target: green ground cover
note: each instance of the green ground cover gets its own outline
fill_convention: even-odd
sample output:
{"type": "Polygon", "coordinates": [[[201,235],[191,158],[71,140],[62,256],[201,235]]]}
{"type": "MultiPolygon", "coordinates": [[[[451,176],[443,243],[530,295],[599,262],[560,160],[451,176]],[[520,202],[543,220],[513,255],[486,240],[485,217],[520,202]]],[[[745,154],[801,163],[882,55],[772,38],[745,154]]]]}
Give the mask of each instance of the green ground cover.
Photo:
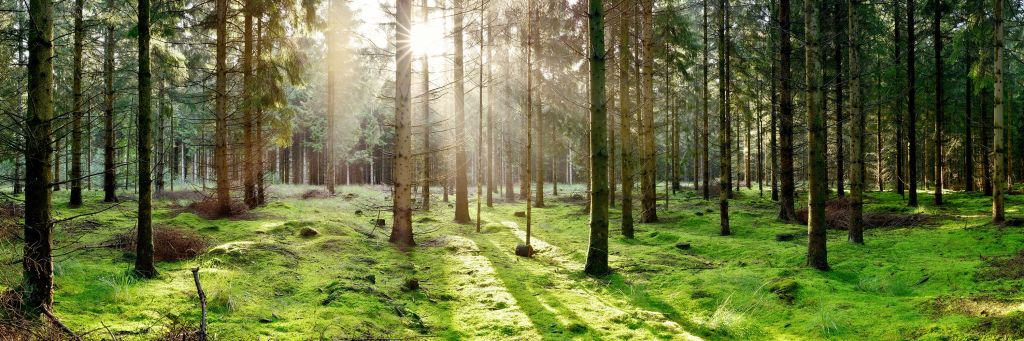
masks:
{"type": "MultiPolygon", "coordinates": [[[[777,223],[775,205],[752,190],[743,190],[732,204],[733,236],[719,237],[717,205],[687,190],[670,197],[667,211],[661,206],[659,224],[638,224],[635,240],[618,237],[618,207],[612,209],[611,265],[616,271],[606,278],[589,278],[581,274],[589,232],[581,200],[582,188],[563,186],[559,197],[548,194],[547,207],[534,210],[533,243],[539,254],[530,260],[513,256],[513,247],[522,242],[525,220],[514,215],[524,204],[498,204],[482,211],[482,229],[450,223],[453,209],[441,203],[431,213],[416,212],[414,224],[420,246],[409,252],[397,251],[386,242],[387,228],[375,227],[376,206],[387,204],[386,187],[341,187],[336,198],[306,194],[314,187],[278,186],[269,205],[230,219],[206,220],[188,209],[188,199],[158,199],[155,215],[156,227],[192,231],[202,236],[210,248],[194,259],[159,263],[160,278],[144,281],[131,276],[132,254],[117,248],[97,247],[134,228],[134,201],[58,226],[55,312],[74,330],[111,332],[124,339],[158,339],[171,325],[188,326],[198,322],[198,302],[190,268],[199,267],[210,308],[210,329],[217,339],[289,339],[434,336],[444,339],[863,339],[875,340],[934,339],[1024,339],[1024,282],[1005,260],[1024,249],[1024,228],[987,225],[989,199],[979,194],[949,193],[946,205],[907,209],[895,193],[871,193],[866,211],[927,215],[928,224],[869,229],[864,247],[847,243],[845,231],[829,230],[830,273],[803,268],[806,238],[800,236],[804,226],[777,223]],[[780,233],[797,233],[793,241],[775,241],[780,233]]],[[[0,242],[0,286],[13,287],[19,282],[21,245],[15,240],[0,242]]],[[[60,217],[106,209],[98,193],[87,193],[85,208],[67,209],[65,192],[57,192],[54,202],[60,217]]],[[[1022,196],[1008,196],[1007,212],[1010,217],[1021,217],[1022,196]]],[[[378,212],[389,222],[390,212],[378,212]]]]}

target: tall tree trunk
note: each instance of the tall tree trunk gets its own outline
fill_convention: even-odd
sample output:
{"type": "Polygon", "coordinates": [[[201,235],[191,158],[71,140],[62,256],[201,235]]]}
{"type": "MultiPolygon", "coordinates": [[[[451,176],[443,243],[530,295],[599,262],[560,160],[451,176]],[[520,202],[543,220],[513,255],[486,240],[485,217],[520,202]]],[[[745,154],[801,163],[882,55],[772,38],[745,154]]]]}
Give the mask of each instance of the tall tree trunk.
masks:
{"type": "Polygon", "coordinates": [[[633,125],[633,112],[631,107],[630,80],[631,59],[630,44],[630,36],[631,20],[633,13],[629,5],[632,0],[620,0],[618,4],[622,22],[618,27],[619,73],[619,81],[620,123],[619,127],[620,139],[622,202],[621,232],[624,237],[632,239],[634,235],[634,224],[632,211],[633,205],[632,195],[634,186],[633,151],[633,141],[631,129],[633,125]]]}
{"type": "Polygon", "coordinates": [[[411,61],[410,48],[411,0],[396,0],[396,10],[397,24],[395,41],[397,42],[396,65],[395,121],[396,127],[394,167],[393,225],[389,241],[400,248],[407,248],[415,245],[412,228],[411,192],[412,180],[411,143],[411,61]]]}
{"type": "Polygon", "coordinates": [[[819,3],[811,1],[804,1],[805,27],[805,73],[807,88],[807,99],[806,104],[808,131],[808,164],[809,170],[808,183],[809,201],[808,224],[808,242],[807,265],[823,271],[830,269],[827,262],[826,239],[825,205],[827,194],[827,174],[826,151],[827,146],[826,135],[827,126],[825,116],[822,83],[822,71],[819,53],[820,42],[819,31],[819,3]]]}
{"type": "Polygon", "coordinates": [[[217,210],[220,215],[230,215],[231,204],[230,191],[230,181],[228,172],[227,151],[228,118],[227,105],[227,84],[226,47],[228,38],[226,29],[228,5],[226,0],[216,0],[216,34],[217,38],[216,47],[215,132],[215,151],[214,156],[216,183],[217,210]]]}
{"type": "MultiPolygon", "coordinates": [[[[256,174],[257,205],[264,205],[266,202],[266,194],[265,173],[267,166],[264,162],[264,157],[268,154],[265,150],[266,144],[264,139],[263,122],[264,118],[262,106],[257,106],[255,118],[256,143],[254,147],[256,159],[255,165],[257,169],[256,174]]],[[[255,62],[254,68],[256,70],[254,75],[259,81],[263,73],[258,70],[263,70],[262,58],[264,42],[263,35],[263,19],[258,17],[256,23],[256,40],[255,47],[256,51],[254,56],[255,62]]],[[[272,160],[269,164],[276,164],[272,160]]]]}
{"type": "Polygon", "coordinates": [[[51,0],[29,0],[28,5],[29,22],[28,33],[28,60],[27,69],[28,87],[25,141],[25,158],[26,170],[23,273],[22,286],[23,295],[22,310],[33,319],[45,310],[49,310],[53,302],[53,261],[52,248],[53,228],[51,220],[51,189],[52,173],[49,165],[52,156],[51,141],[53,133],[51,123],[54,117],[53,96],[53,5],[51,0]]]}
{"type": "MultiPolygon", "coordinates": [[[[491,21],[492,17],[488,16],[484,20],[488,20],[487,29],[487,40],[492,43],[487,46],[487,83],[492,85],[487,87],[487,156],[486,167],[487,199],[487,207],[493,207],[493,195],[497,190],[494,179],[494,122],[493,105],[494,101],[493,92],[493,72],[492,61],[494,57],[493,49],[494,41],[494,29],[491,21]]],[[[557,180],[556,182],[556,196],[557,194],[557,180]]]]}
{"type": "Polygon", "coordinates": [[[854,132],[852,141],[853,147],[853,164],[851,184],[851,199],[852,213],[848,235],[848,241],[859,244],[864,244],[863,227],[863,195],[865,188],[865,158],[866,114],[864,110],[862,91],[863,74],[861,70],[860,57],[861,46],[860,31],[861,0],[848,0],[848,20],[849,54],[848,60],[849,70],[850,91],[849,96],[850,113],[854,119],[854,132]]]}
{"type": "MultiPolygon", "coordinates": [[[[779,29],[774,29],[770,35],[770,45],[773,57],[771,60],[770,70],[771,80],[770,88],[771,94],[770,140],[771,164],[771,201],[779,201],[778,172],[779,174],[777,129],[778,111],[778,85],[780,80],[779,73],[779,68],[777,65],[778,56],[781,55],[776,47],[779,37],[779,29]]],[[[772,0],[771,27],[777,27],[779,18],[779,7],[776,0],[772,0]]]]}
{"type": "Polygon", "coordinates": [[[641,162],[641,182],[642,206],[641,223],[653,223],[658,221],[657,212],[656,171],[655,147],[653,81],[654,74],[653,27],[653,0],[641,0],[642,20],[641,28],[642,54],[641,79],[642,83],[641,124],[641,143],[643,144],[641,162]]]}
{"type": "MultiPolygon", "coordinates": [[[[430,211],[431,207],[430,193],[432,160],[431,141],[431,131],[433,128],[433,121],[430,109],[430,99],[431,94],[430,81],[429,54],[425,52],[421,58],[421,63],[422,75],[421,79],[422,95],[421,109],[424,115],[423,142],[423,168],[421,196],[422,205],[421,206],[424,211],[430,211]]],[[[429,20],[429,9],[427,0],[422,0],[421,5],[421,20],[425,25],[429,20]]]]}
{"type": "Polygon", "coordinates": [[[153,233],[152,222],[152,93],[152,79],[150,63],[150,0],[138,0],[138,107],[137,121],[138,139],[137,147],[138,169],[138,201],[135,273],[145,278],[155,277],[157,272],[154,265],[153,233]]]}
{"type": "Polygon", "coordinates": [[[82,120],[83,116],[82,89],[82,60],[84,33],[83,14],[84,0],[75,0],[74,23],[72,100],[73,104],[72,115],[72,139],[71,188],[69,207],[80,207],[82,203],[82,140],[82,120]]]}
{"type": "MultiPolygon", "coordinates": [[[[906,181],[906,174],[905,170],[906,158],[906,145],[904,133],[905,129],[905,116],[903,112],[903,101],[896,101],[895,120],[896,124],[895,135],[895,139],[896,143],[895,147],[897,156],[896,159],[896,191],[901,197],[905,195],[906,181]]],[[[894,61],[901,64],[905,62],[902,56],[902,49],[901,44],[904,43],[901,32],[902,22],[903,18],[899,1],[893,1],[893,7],[894,14],[893,18],[894,34],[893,46],[894,46],[894,61]]],[[[901,92],[906,90],[902,85],[901,79],[898,78],[895,80],[901,92]]]]}
{"type": "MultiPolygon", "coordinates": [[[[884,159],[882,155],[883,151],[883,143],[884,143],[882,135],[883,130],[882,119],[882,80],[882,72],[876,72],[876,123],[875,128],[876,132],[876,155],[875,159],[876,175],[878,190],[880,192],[884,191],[884,182],[883,161],[884,159]]],[[[881,61],[877,61],[876,66],[877,70],[882,70],[881,61]]]]}
{"type": "MultiPolygon", "coordinates": [[[[968,72],[965,78],[965,104],[964,127],[964,165],[962,170],[963,174],[964,189],[968,192],[975,192],[974,173],[974,156],[973,137],[972,102],[974,89],[973,78],[968,72]]],[[[968,69],[973,66],[973,59],[970,52],[966,64],[968,69]]]]}
{"type": "Polygon", "coordinates": [[[590,213],[590,242],[584,272],[591,275],[600,276],[608,273],[608,227],[609,223],[608,212],[608,171],[607,121],[605,65],[606,54],[604,40],[604,17],[603,0],[589,0],[589,28],[591,47],[589,52],[590,66],[590,121],[591,171],[591,179],[593,195],[590,213]]]}
{"type": "Polygon", "coordinates": [[[726,71],[727,47],[728,42],[724,31],[727,25],[725,13],[728,0],[720,0],[718,11],[718,30],[719,44],[718,44],[720,60],[718,64],[719,74],[719,92],[720,110],[719,121],[720,181],[720,196],[719,200],[720,216],[720,235],[726,236],[731,234],[728,208],[730,187],[730,168],[731,156],[729,134],[730,124],[728,120],[727,92],[725,84],[728,76],[726,71]]]}
{"type": "MultiPolygon", "coordinates": [[[[117,185],[116,176],[116,155],[113,100],[114,102],[114,60],[115,36],[113,24],[108,24],[105,35],[104,64],[105,96],[104,125],[104,202],[117,202],[116,189],[117,185]]],[[[115,6],[115,0],[107,0],[107,10],[113,13],[115,6]]]]}
{"type": "Polygon", "coordinates": [[[703,52],[702,56],[703,60],[702,65],[703,84],[702,89],[702,120],[703,124],[702,129],[702,142],[703,186],[703,198],[710,201],[710,152],[709,137],[710,133],[709,122],[709,78],[709,35],[708,31],[709,23],[708,19],[709,15],[708,0],[702,0],[703,8],[703,52]]]}
{"type": "Polygon", "coordinates": [[[934,131],[934,160],[935,164],[934,177],[935,181],[934,204],[939,205],[943,204],[942,195],[942,191],[944,183],[943,174],[943,126],[944,94],[943,83],[942,36],[941,27],[942,5],[941,0],[933,0],[933,7],[934,13],[932,26],[933,32],[933,40],[935,64],[935,108],[934,131]]]}
{"type": "MultiPolygon", "coordinates": [[[[535,86],[538,90],[536,93],[537,100],[535,112],[537,123],[538,136],[537,139],[537,154],[534,162],[537,168],[536,172],[536,188],[535,199],[533,204],[535,208],[543,208],[545,205],[544,200],[545,164],[544,132],[543,95],[543,91],[540,83],[542,80],[538,69],[535,86]]],[[[536,53],[539,55],[540,51],[539,47],[536,53]]]]}
{"type": "Polygon", "coordinates": [[[994,66],[995,80],[994,86],[993,135],[993,154],[995,165],[992,176],[993,181],[992,200],[992,221],[996,224],[1002,224],[1005,220],[1004,193],[1006,186],[1006,161],[1004,157],[1006,153],[1006,147],[1004,137],[1004,67],[1003,63],[1004,45],[1004,35],[1003,0],[995,0],[995,30],[994,34],[995,56],[994,66]]]}
{"type": "MultiPolygon", "coordinates": [[[[477,170],[475,175],[477,195],[476,200],[476,231],[481,232],[481,204],[484,199],[483,196],[482,187],[485,174],[491,170],[489,165],[484,165],[485,159],[483,138],[484,140],[484,91],[485,87],[484,78],[485,73],[484,69],[485,47],[486,44],[484,32],[485,12],[485,6],[481,3],[479,10],[479,44],[478,73],[478,123],[477,146],[477,170]]],[[[491,189],[489,186],[487,189],[489,195],[491,189]]]]}
{"type": "MultiPolygon", "coordinates": [[[[256,159],[256,144],[254,127],[256,118],[254,116],[255,97],[253,93],[255,86],[253,78],[253,21],[255,6],[250,0],[245,0],[243,7],[244,20],[243,25],[243,54],[241,58],[243,78],[243,100],[242,105],[243,117],[244,161],[245,166],[243,172],[244,203],[251,209],[258,205],[255,174],[257,166],[256,159]]],[[[331,148],[333,144],[331,140],[331,119],[333,99],[331,89],[333,89],[333,68],[328,68],[327,120],[328,124],[325,130],[327,137],[327,148],[331,148]]],[[[330,64],[331,40],[327,38],[328,54],[328,62],[330,64]]]]}
{"type": "Polygon", "coordinates": [[[468,165],[465,141],[465,114],[464,65],[463,56],[464,52],[463,41],[463,0],[454,0],[454,83],[456,123],[455,135],[456,139],[456,167],[455,178],[456,182],[455,222],[462,224],[467,224],[471,222],[468,206],[468,180],[467,169],[468,165]]]}
{"type": "Polygon", "coordinates": [[[907,76],[908,82],[907,86],[908,106],[906,134],[909,146],[908,160],[909,164],[908,171],[909,192],[908,205],[915,208],[918,204],[917,195],[917,156],[916,121],[917,117],[916,108],[916,93],[915,48],[916,44],[915,31],[914,6],[915,0],[907,0],[907,33],[908,37],[907,42],[907,76]]]}
{"type": "Polygon", "coordinates": [[[795,200],[795,187],[793,161],[794,152],[793,135],[794,131],[793,120],[793,105],[791,59],[792,47],[790,39],[791,29],[790,13],[791,11],[790,0],[780,0],[779,15],[779,33],[780,57],[779,80],[780,87],[779,112],[779,148],[780,208],[779,219],[786,222],[796,221],[795,200]]]}
{"type": "Polygon", "coordinates": [[[834,89],[835,91],[833,108],[835,112],[836,126],[836,188],[838,197],[845,197],[845,154],[843,146],[844,142],[844,95],[843,86],[844,82],[843,77],[844,71],[842,67],[843,51],[843,19],[842,21],[843,14],[842,1],[835,1],[832,14],[833,24],[832,41],[833,39],[833,69],[835,73],[834,89]]]}

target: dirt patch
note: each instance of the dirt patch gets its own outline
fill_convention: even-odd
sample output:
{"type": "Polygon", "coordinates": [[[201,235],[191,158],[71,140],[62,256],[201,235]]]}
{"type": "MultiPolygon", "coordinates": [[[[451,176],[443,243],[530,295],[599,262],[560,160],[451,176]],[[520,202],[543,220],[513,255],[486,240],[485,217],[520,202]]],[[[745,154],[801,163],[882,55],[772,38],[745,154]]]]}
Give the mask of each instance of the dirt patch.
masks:
{"type": "Polygon", "coordinates": [[[986,265],[978,274],[979,279],[989,280],[996,279],[1004,279],[1017,280],[1024,279],[1024,249],[1017,253],[1008,257],[982,257],[982,260],[986,262],[986,265]]]}
{"type": "MultiPolygon", "coordinates": [[[[207,247],[206,242],[203,237],[193,231],[163,227],[156,227],[153,232],[154,254],[155,261],[175,261],[194,258],[205,251],[207,247]]],[[[136,246],[136,234],[133,232],[122,234],[116,236],[104,245],[120,249],[127,252],[135,252],[136,246]]]]}
{"type": "Polygon", "coordinates": [[[327,191],[319,189],[310,189],[301,194],[300,198],[304,200],[319,199],[324,199],[334,197],[331,193],[327,191]]]}
{"type": "MultiPolygon", "coordinates": [[[[935,220],[933,216],[918,213],[914,214],[890,212],[863,212],[863,219],[864,228],[893,228],[926,226],[932,224],[935,220]]],[[[841,198],[828,201],[826,204],[826,224],[828,229],[841,230],[848,230],[853,213],[852,208],[852,203],[847,198],[841,198]]],[[[803,224],[807,224],[808,220],[808,211],[806,208],[798,211],[797,214],[798,221],[803,224]]]]}
{"type": "Polygon", "coordinates": [[[229,217],[236,217],[241,216],[248,211],[248,209],[243,202],[231,201],[229,212],[225,213],[220,211],[219,205],[215,197],[206,197],[201,200],[193,202],[188,205],[187,209],[197,215],[205,219],[213,219],[229,217]]]}

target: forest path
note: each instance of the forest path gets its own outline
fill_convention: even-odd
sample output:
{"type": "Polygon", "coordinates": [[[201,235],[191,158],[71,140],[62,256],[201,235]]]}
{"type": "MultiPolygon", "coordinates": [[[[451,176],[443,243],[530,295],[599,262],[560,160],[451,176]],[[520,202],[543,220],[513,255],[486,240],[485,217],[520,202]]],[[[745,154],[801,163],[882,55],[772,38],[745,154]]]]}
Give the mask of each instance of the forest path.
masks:
{"type": "Polygon", "coordinates": [[[448,235],[441,238],[446,248],[453,250],[454,266],[448,270],[448,277],[456,297],[460,303],[453,312],[452,320],[457,330],[474,338],[495,339],[515,335],[524,339],[539,339],[541,335],[529,324],[529,319],[513,296],[496,276],[495,269],[487,257],[480,255],[480,250],[473,240],[458,235],[448,235]]]}
{"type": "MultiPolygon", "coordinates": [[[[592,338],[700,340],[660,313],[637,308],[613,292],[600,290],[601,284],[581,274],[582,264],[568,256],[556,246],[532,236],[531,243],[536,249],[533,259],[520,258],[512,254],[515,245],[525,241],[525,232],[514,222],[504,220],[501,224],[505,229],[496,233],[482,233],[476,239],[481,251],[496,267],[494,273],[524,310],[529,320],[541,333],[541,339],[592,338]]],[[[534,335],[518,334],[517,338],[534,339],[534,335]]]]}

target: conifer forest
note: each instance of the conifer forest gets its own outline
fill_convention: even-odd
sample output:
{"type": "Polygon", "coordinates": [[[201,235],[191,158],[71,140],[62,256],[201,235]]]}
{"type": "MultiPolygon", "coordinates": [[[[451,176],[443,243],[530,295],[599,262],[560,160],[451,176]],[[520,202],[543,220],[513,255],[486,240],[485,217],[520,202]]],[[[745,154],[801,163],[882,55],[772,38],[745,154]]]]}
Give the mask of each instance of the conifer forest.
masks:
{"type": "Polygon", "coordinates": [[[1024,340],[1024,0],[0,0],[0,340],[1024,340]]]}

